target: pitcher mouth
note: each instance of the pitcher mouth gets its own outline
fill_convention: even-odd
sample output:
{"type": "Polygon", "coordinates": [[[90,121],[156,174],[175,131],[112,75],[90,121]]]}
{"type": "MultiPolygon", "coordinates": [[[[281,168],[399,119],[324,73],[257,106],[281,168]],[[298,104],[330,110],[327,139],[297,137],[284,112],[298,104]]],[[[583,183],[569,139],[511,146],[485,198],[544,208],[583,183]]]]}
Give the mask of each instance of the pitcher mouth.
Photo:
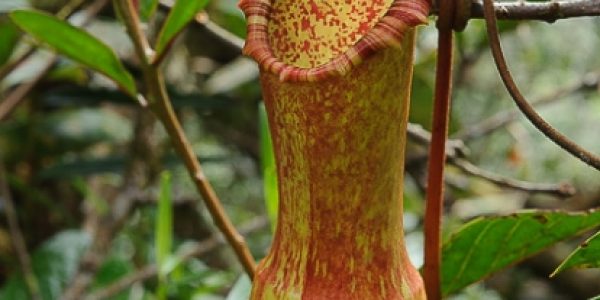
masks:
{"type": "MultiPolygon", "coordinates": [[[[426,23],[430,5],[428,0],[393,0],[391,4],[378,20],[361,36],[357,38],[355,42],[326,62],[313,67],[302,67],[286,63],[276,56],[269,41],[269,23],[273,12],[272,5],[272,0],[241,0],[239,6],[245,14],[247,19],[247,39],[242,53],[255,59],[262,69],[278,76],[281,81],[300,82],[311,82],[323,80],[335,76],[343,76],[367,58],[380,50],[391,47],[399,47],[405,32],[412,27],[426,23]]],[[[354,0],[345,0],[348,5],[354,0]]]]}

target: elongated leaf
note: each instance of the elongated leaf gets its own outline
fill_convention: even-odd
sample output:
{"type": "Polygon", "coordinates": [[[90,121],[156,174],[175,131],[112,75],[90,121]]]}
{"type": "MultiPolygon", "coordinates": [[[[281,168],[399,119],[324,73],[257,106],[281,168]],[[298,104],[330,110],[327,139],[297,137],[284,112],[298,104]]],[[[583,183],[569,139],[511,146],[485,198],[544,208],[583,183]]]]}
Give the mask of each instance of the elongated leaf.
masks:
{"type": "Polygon", "coordinates": [[[565,270],[573,267],[594,268],[600,267],[600,232],[597,233],[588,239],[583,243],[563,261],[557,269],[553,272],[551,276],[553,276],[565,270]]]}
{"type": "Polygon", "coordinates": [[[161,179],[161,186],[158,207],[158,213],[156,225],[156,253],[157,265],[160,267],[165,262],[171,251],[172,241],[172,214],[171,191],[171,181],[169,172],[163,172],[161,179]]]}
{"type": "Polygon", "coordinates": [[[107,76],[113,80],[126,92],[135,97],[136,93],[135,83],[133,79],[123,66],[113,51],[106,45],[99,40],[88,33],[67,23],[47,14],[35,11],[25,10],[18,10],[11,13],[11,17],[14,23],[26,32],[49,46],[58,52],[90,68],[107,76]]]}
{"type": "Polygon", "coordinates": [[[274,231],[277,219],[278,201],[278,193],[276,169],[272,143],[266,111],[263,103],[261,103],[259,109],[260,137],[261,159],[261,167],[262,165],[264,195],[267,212],[271,225],[272,230],[274,231]]]}
{"type": "Polygon", "coordinates": [[[12,22],[6,21],[0,21],[0,66],[7,62],[12,54],[15,47],[19,38],[19,32],[12,22]]]}
{"type": "Polygon", "coordinates": [[[472,221],[465,225],[444,244],[442,256],[442,294],[447,295],[453,293],[491,274],[538,252],[564,239],[571,237],[600,224],[600,210],[581,213],[573,213],[549,211],[528,211],[506,216],[479,218],[472,221]]]}
{"type": "Polygon", "coordinates": [[[194,17],[199,11],[205,7],[209,0],[178,0],[172,8],[162,28],[157,40],[156,49],[157,55],[160,56],[165,51],[167,47],[172,41],[194,17]]]}
{"type": "Polygon", "coordinates": [[[158,299],[166,299],[167,291],[166,283],[168,274],[160,271],[165,270],[164,265],[168,263],[172,245],[172,229],[173,225],[172,218],[171,183],[171,177],[170,173],[166,171],[162,173],[161,180],[161,184],[158,207],[158,214],[156,223],[155,238],[156,260],[159,271],[159,283],[156,294],[158,299]]]}

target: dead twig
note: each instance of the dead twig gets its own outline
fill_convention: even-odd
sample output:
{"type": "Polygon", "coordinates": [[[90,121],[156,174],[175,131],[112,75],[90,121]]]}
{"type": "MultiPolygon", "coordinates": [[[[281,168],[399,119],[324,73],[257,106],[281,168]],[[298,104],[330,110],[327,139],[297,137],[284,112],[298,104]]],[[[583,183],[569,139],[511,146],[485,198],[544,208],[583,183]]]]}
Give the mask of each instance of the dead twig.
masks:
{"type": "MultiPolygon", "coordinates": [[[[487,135],[496,130],[505,126],[518,119],[520,115],[517,110],[512,109],[510,110],[502,111],[495,114],[490,117],[483,120],[477,124],[471,125],[453,135],[452,137],[459,140],[466,141],[478,138],[487,135]]],[[[578,92],[593,89],[597,89],[600,85],[600,73],[592,73],[586,75],[579,81],[566,87],[561,88],[551,93],[536,100],[532,101],[531,105],[535,107],[543,105],[547,105],[563,99],[564,96],[578,92]]]]}
{"type": "MultiPolygon", "coordinates": [[[[532,20],[543,21],[551,23],[561,19],[591,16],[600,16],[600,0],[580,0],[570,1],[561,0],[557,1],[545,1],[541,2],[527,1],[510,1],[502,2],[498,1],[493,4],[493,11],[498,19],[509,20],[532,20]]],[[[484,19],[484,6],[481,0],[471,0],[468,4],[469,9],[464,16],[465,20],[472,19],[484,19]]],[[[431,15],[439,15],[439,1],[433,1],[435,4],[430,12],[431,15]]]]}
{"type": "Polygon", "coordinates": [[[499,186],[530,193],[538,193],[547,194],[563,198],[573,196],[577,190],[569,183],[561,183],[557,184],[553,183],[535,183],[513,179],[513,178],[502,176],[495,173],[484,170],[476,166],[464,159],[456,159],[450,158],[449,163],[457,167],[466,174],[484,179],[499,186]]]}
{"type": "MultiPolygon", "coordinates": [[[[538,193],[547,194],[563,198],[572,196],[576,192],[574,187],[568,183],[536,183],[525,181],[515,179],[484,170],[469,162],[465,158],[469,151],[462,141],[457,139],[450,139],[446,144],[446,149],[447,163],[455,166],[465,173],[488,181],[502,187],[518,190],[530,193],[538,193]]],[[[409,124],[407,132],[410,139],[424,146],[429,146],[431,138],[431,134],[419,125],[415,124],[409,124]]]]}
{"type": "MultiPolygon", "coordinates": [[[[493,6],[495,14],[498,19],[515,20],[534,20],[543,21],[551,23],[557,20],[569,18],[591,16],[600,16],[600,0],[577,0],[575,1],[555,1],[533,2],[525,1],[503,2],[496,2],[493,6]]],[[[484,8],[481,1],[474,1],[471,7],[471,18],[484,18],[484,8]]]]}
{"type": "MultiPolygon", "coordinates": [[[[409,123],[407,127],[407,134],[413,141],[418,143],[424,146],[428,146],[431,142],[431,133],[423,128],[421,125],[413,123],[409,123]]],[[[466,156],[469,152],[469,150],[466,146],[462,140],[456,139],[450,139],[445,143],[446,151],[446,155],[450,157],[462,157],[466,156]]]]}

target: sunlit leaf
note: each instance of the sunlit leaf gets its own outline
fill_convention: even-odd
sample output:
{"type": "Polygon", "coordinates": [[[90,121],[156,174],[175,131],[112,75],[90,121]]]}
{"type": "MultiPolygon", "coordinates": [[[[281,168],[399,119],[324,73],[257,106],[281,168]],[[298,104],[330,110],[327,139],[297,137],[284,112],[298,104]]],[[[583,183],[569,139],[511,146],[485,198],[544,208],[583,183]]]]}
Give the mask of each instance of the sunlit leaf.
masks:
{"type": "Polygon", "coordinates": [[[527,211],[506,216],[488,217],[482,217],[474,220],[465,225],[444,244],[442,256],[442,294],[447,295],[453,293],[506,267],[524,259],[564,239],[575,236],[600,224],[600,211],[593,211],[582,213],[573,213],[550,211],[527,211]]]}
{"type": "Polygon", "coordinates": [[[567,269],[575,267],[590,268],[595,268],[600,267],[600,231],[594,235],[578,246],[578,248],[567,257],[553,273],[551,276],[553,276],[567,269]]]}
{"type": "Polygon", "coordinates": [[[167,47],[173,40],[194,17],[199,11],[205,7],[209,0],[178,0],[173,6],[162,28],[156,43],[156,51],[159,56],[167,49],[167,47]]]}
{"type": "Polygon", "coordinates": [[[26,10],[18,10],[11,13],[12,20],[22,29],[26,32],[49,46],[58,52],[88,67],[105,75],[115,81],[121,88],[132,96],[136,96],[136,87],[133,79],[121,63],[114,52],[106,45],[90,34],[65,22],[60,20],[55,17],[41,12],[26,10]]]}
{"type": "Polygon", "coordinates": [[[275,160],[273,150],[273,148],[265,106],[261,102],[259,109],[260,137],[261,159],[261,163],[262,167],[264,184],[263,183],[265,202],[269,219],[274,230],[277,221],[278,199],[278,195],[277,178],[275,160]]]}

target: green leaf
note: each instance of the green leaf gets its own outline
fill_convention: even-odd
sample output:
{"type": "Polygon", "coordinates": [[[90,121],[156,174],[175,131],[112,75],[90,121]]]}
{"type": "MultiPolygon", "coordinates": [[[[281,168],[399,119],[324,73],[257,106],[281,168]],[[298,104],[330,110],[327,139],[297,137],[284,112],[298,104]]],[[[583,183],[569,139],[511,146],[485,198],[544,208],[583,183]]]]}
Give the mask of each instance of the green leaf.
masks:
{"type": "MultiPolygon", "coordinates": [[[[130,274],[135,271],[131,260],[117,256],[113,256],[106,259],[95,275],[93,284],[91,286],[91,290],[97,291],[114,283],[128,274],[130,274]]],[[[124,289],[124,290],[110,297],[111,300],[125,300],[129,299],[130,289],[124,289]]]]}
{"type": "Polygon", "coordinates": [[[171,176],[169,172],[166,171],[161,174],[161,184],[158,207],[158,214],[156,224],[155,239],[156,245],[156,258],[159,269],[167,260],[167,259],[171,253],[172,241],[172,212],[171,189],[171,176]]]}
{"type": "Polygon", "coordinates": [[[60,20],[55,17],[41,12],[26,10],[18,10],[11,13],[11,17],[14,23],[26,32],[54,49],[59,53],[64,55],[96,71],[105,75],[113,80],[125,91],[135,98],[137,92],[134,81],[132,77],[123,66],[113,51],[105,44],[90,34],[65,22],[60,20]]]}
{"type": "MultiPolygon", "coordinates": [[[[63,290],[72,278],[76,271],[81,257],[88,246],[91,240],[88,235],[81,231],[67,230],[57,234],[32,253],[32,265],[33,271],[38,280],[41,298],[45,300],[59,299],[63,290]]],[[[29,299],[26,285],[24,280],[22,274],[19,272],[10,276],[0,290],[0,299],[29,299]]]]}
{"type": "Polygon", "coordinates": [[[142,20],[146,21],[150,19],[154,14],[158,5],[159,1],[157,0],[140,0],[140,2],[139,13],[142,20]]]}
{"type": "Polygon", "coordinates": [[[591,300],[600,300],[600,295],[599,295],[597,296],[596,296],[592,298],[588,299],[591,300]]]}
{"type": "Polygon", "coordinates": [[[442,295],[449,295],[489,275],[536,253],[564,239],[574,236],[592,228],[600,223],[600,209],[583,213],[573,213],[549,211],[526,211],[507,216],[485,217],[478,218],[466,224],[445,243],[442,250],[442,295]]]}
{"type": "Polygon", "coordinates": [[[261,158],[261,164],[263,175],[263,183],[265,203],[267,209],[267,213],[272,226],[271,227],[274,232],[277,219],[278,201],[278,195],[277,178],[275,161],[272,142],[269,127],[267,115],[264,103],[261,103],[259,107],[260,142],[261,158]]]}
{"type": "Polygon", "coordinates": [[[155,238],[156,260],[159,272],[159,284],[156,293],[158,299],[167,299],[167,281],[168,273],[164,272],[166,263],[168,265],[172,246],[173,216],[173,212],[171,194],[171,176],[169,172],[166,171],[161,174],[161,183],[158,207],[158,214],[156,223],[155,238]]]}
{"type": "Polygon", "coordinates": [[[208,0],[178,0],[173,6],[162,28],[156,43],[156,52],[157,56],[161,56],[168,46],[172,41],[194,17],[196,14],[208,4],[208,0]]]}
{"type": "Polygon", "coordinates": [[[573,267],[592,268],[600,267],[600,232],[598,232],[588,239],[579,246],[575,251],[570,254],[550,276],[554,276],[560,272],[573,267]]]}
{"type": "Polygon", "coordinates": [[[20,36],[17,27],[11,22],[4,21],[0,21],[0,66],[6,63],[12,54],[16,46],[20,36]]]}

